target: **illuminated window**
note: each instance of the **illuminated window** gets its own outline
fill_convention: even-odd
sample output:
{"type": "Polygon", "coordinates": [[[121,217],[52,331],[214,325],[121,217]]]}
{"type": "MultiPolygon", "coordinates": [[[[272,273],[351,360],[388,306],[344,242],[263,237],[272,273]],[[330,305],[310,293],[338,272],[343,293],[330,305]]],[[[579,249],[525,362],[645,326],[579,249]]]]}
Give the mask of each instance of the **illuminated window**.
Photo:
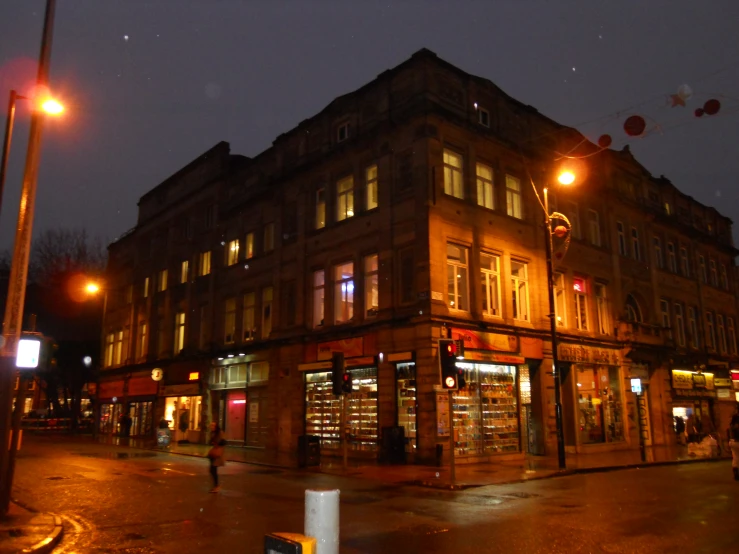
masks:
{"type": "Polygon", "coordinates": [[[378,257],[377,253],[364,257],[364,283],[365,313],[367,317],[373,317],[377,315],[379,304],[379,300],[378,257]]]}
{"type": "Polygon", "coordinates": [[[606,285],[599,283],[594,284],[596,304],[598,332],[601,334],[609,334],[609,324],[606,291],[606,285]]]}
{"type": "Polygon", "coordinates": [[[230,241],[227,245],[226,256],[226,264],[229,266],[236,264],[238,262],[239,250],[239,239],[230,241]]]}
{"type": "Polygon", "coordinates": [[[523,219],[522,208],[522,195],[520,179],[510,175],[506,175],[506,210],[508,215],[519,219],[523,219]]]}
{"type": "Polygon", "coordinates": [[[558,327],[562,327],[566,326],[566,295],[564,283],[564,275],[561,273],[555,273],[553,276],[555,304],[555,312],[556,324],[558,327]]]}
{"type": "Polygon", "coordinates": [[[354,266],[353,262],[348,262],[340,265],[334,266],[334,322],[338,324],[348,322],[353,318],[354,290],[354,266]]]}
{"type": "Polygon", "coordinates": [[[256,325],[255,321],[256,309],[256,296],[254,292],[250,292],[243,295],[243,312],[242,316],[243,330],[243,341],[247,342],[255,339],[256,335],[256,325]]]}
{"type": "Polygon", "coordinates": [[[162,292],[166,291],[168,283],[168,271],[169,270],[165,269],[160,272],[158,278],[158,292],[162,292]]]}
{"type": "Polygon", "coordinates": [[[481,273],[482,297],[482,307],[484,315],[493,316],[502,316],[500,301],[501,290],[500,271],[500,257],[496,255],[480,253],[481,273]]]}
{"type": "Polygon", "coordinates": [[[579,223],[579,209],[577,204],[573,202],[564,202],[565,206],[565,216],[569,219],[571,226],[571,232],[572,238],[580,239],[582,235],[581,234],[581,229],[579,223]]]}
{"type": "Polygon", "coordinates": [[[106,335],[105,341],[105,345],[104,362],[105,367],[111,367],[113,364],[113,356],[115,337],[115,333],[110,333],[106,335]]]}
{"type": "Polygon", "coordinates": [[[122,360],[123,352],[123,332],[122,330],[115,333],[115,338],[113,350],[113,364],[117,366],[121,364],[122,360]]]}
{"type": "Polygon", "coordinates": [[[188,281],[189,271],[189,262],[190,261],[186,260],[181,263],[180,280],[180,284],[184,284],[188,281]]]}
{"type": "Polygon", "coordinates": [[[588,230],[589,240],[592,245],[597,246],[601,246],[601,234],[600,229],[599,214],[597,211],[590,209],[588,212],[588,230]]]}
{"type": "Polygon", "coordinates": [[[350,218],[354,216],[354,191],[353,176],[347,176],[337,182],[337,221],[341,221],[350,218]]]}
{"type": "Polygon", "coordinates": [[[575,322],[577,330],[588,331],[588,318],[587,295],[587,284],[584,279],[576,278],[573,281],[573,285],[575,309],[575,322]]]}
{"type": "Polygon", "coordinates": [[[325,188],[321,186],[316,192],[315,215],[315,229],[323,229],[326,225],[326,209],[325,188]]]}
{"type": "Polygon", "coordinates": [[[224,319],[224,344],[231,344],[235,342],[236,320],[236,298],[229,298],[225,300],[224,319]]]}
{"type": "Polygon", "coordinates": [[[494,209],[494,191],[493,172],[492,168],[484,164],[478,163],[476,165],[477,189],[477,201],[478,205],[485,207],[489,209],[494,209]]]}
{"type": "Polygon", "coordinates": [[[144,278],[143,291],[143,296],[144,298],[148,298],[149,294],[149,285],[150,281],[149,277],[144,278]]]}
{"type": "Polygon", "coordinates": [[[444,179],[444,193],[458,198],[463,199],[464,197],[462,175],[462,156],[444,148],[443,155],[444,179]]]}
{"type": "Polygon", "coordinates": [[[521,321],[530,321],[527,263],[511,260],[511,286],[513,313],[513,319],[521,321]]]}
{"type": "Polygon", "coordinates": [[[313,327],[315,328],[324,325],[325,309],[325,274],[324,270],[318,270],[313,272],[313,327]]]}
{"type": "Polygon", "coordinates": [[[205,252],[201,252],[199,256],[199,264],[198,271],[199,276],[205,276],[210,274],[211,268],[211,254],[210,250],[205,252]]]}
{"type": "Polygon", "coordinates": [[[262,290],[262,320],[261,335],[262,339],[266,339],[270,336],[272,328],[272,313],[273,291],[273,287],[267,287],[262,290]]]}
{"type": "Polygon", "coordinates": [[[378,207],[378,185],[377,166],[373,165],[366,169],[365,174],[365,189],[366,193],[365,204],[366,210],[371,210],[378,207]]]}
{"type": "Polygon", "coordinates": [[[468,278],[468,249],[463,247],[448,243],[447,246],[447,279],[448,283],[447,290],[448,301],[450,309],[469,311],[468,278]]]}
{"type": "Polygon", "coordinates": [[[138,327],[137,346],[136,344],[137,352],[137,358],[144,358],[147,354],[147,342],[148,330],[147,323],[143,321],[139,323],[138,327]]]}
{"type": "Polygon", "coordinates": [[[174,353],[175,355],[179,353],[184,349],[185,345],[185,317],[186,317],[184,312],[178,312],[175,316],[175,325],[174,348],[174,353]]]}
{"type": "Polygon", "coordinates": [[[253,232],[249,232],[251,233],[247,233],[245,240],[245,259],[251,259],[255,254],[255,236],[253,232]]]}

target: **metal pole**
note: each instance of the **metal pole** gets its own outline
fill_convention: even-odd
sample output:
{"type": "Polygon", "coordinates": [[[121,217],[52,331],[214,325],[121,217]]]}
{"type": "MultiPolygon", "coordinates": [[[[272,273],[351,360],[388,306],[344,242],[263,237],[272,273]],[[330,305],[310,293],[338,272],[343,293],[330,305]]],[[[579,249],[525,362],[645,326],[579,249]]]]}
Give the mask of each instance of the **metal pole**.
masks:
{"type": "Polygon", "coordinates": [[[17,98],[24,98],[18,96],[15,90],[10,90],[4,138],[2,157],[0,161],[0,213],[2,209],[2,202],[9,154],[11,146],[17,98]]]}
{"type": "Polygon", "coordinates": [[[13,483],[16,456],[19,445],[21,422],[24,411],[24,405],[27,382],[27,370],[20,372],[19,380],[15,398],[15,406],[12,419],[12,437],[8,457],[6,483],[13,483]]]}
{"type": "Polygon", "coordinates": [[[448,392],[449,401],[448,402],[450,438],[450,468],[451,484],[455,485],[456,478],[454,436],[453,415],[453,391],[451,388],[448,392]]]}
{"type": "Polygon", "coordinates": [[[637,418],[638,424],[639,442],[640,454],[642,462],[646,462],[645,440],[641,414],[642,407],[646,408],[644,402],[643,393],[640,393],[636,395],[637,397],[637,418]]]}
{"type": "MultiPolygon", "coordinates": [[[[43,122],[43,113],[39,110],[33,110],[31,119],[29,137],[14,247],[3,328],[5,342],[0,359],[0,373],[3,381],[7,380],[7,374],[15,371],[14,361],[17,345],[21,332],[35,203],[43,122]]],[[[47,0],[37,78],[37,85],[41,88],[46,87],[48,80],[56,0],[47,0]]],[[[4,479],[5,483],[0,484],[0,515],[5,515],[8,510],[12,483],[4,479]]],[[[0,476],[7,476],[8,453],[4,443],[0,449],[0,476]]],[[[10,408],[10,400],[7,406],[0,406],[0,418],[9,416],[10,408]]]]}
{"type": "Polygon", "coordinates": [[[341,422],[342,438],[343,460],[343,469],[346,473],[348,466],[348,440],[349,436],[347,420],[346,399],[346,394],[341,394],[341,422]]]}
{"type": "Polygon", "coordinates": [[[556,323],[556,315],[554,291],[554,274],[552,252],[552,233],[548,202],[548,192],[546,186],[543,191],[544,196],[546,257],[548,284],[550,329],[552,348],[552,365],[555,393],[555,412],[557,441],[558,463],[560,470],[564,470],[566,466],[565,447],[563,433],[563,419],[561,399],[561,374],[558,361],[558,345],[556,323]]]}

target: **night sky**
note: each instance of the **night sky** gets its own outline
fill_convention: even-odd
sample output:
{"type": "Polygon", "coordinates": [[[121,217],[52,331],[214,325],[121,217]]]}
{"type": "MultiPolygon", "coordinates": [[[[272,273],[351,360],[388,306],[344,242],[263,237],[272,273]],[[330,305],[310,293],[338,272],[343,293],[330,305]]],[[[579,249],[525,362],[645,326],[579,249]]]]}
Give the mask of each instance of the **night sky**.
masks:
{"type": "MultiPolygon", "coordinates": [[[[51,85],[68,109],[62,118],[48,123],[44,135],[35,228],[83,226],[110,241],[135,225],[137,198],[219,141],[230,141],[233,153],[252,156],[269,147],[274,138],[321,110],[334,98],[360,87],[424,46],[468,72],[490,79],[507,93],[561,123],[576,127],[593,140],[603,133],[611,133],[615,149],[629,143],[636,157],[655,175],[664,174],[683,191],[738,221],[739,133],[739,1],[697,2],[693,0],[604,1],[532,0],[443,1],[295,0],[58,0],[51,67],[51,85]],[[636,113],[646,117],[651,130],[645,138],[628,139],[621,127],[626,116],[636,113]],[[669,107],[665,99],[685,83],[694,90],[685,107],[669,107]],[[693,111],[710,98],[720,99],[723,108],[717,115],[696,118],[693,111]]],[[[4,116],[9,88],[23,90],[32,78],[39,48],[45,2],[41,0],[3,0],[0,10],[0,113],[4,116]]],[[[11,247],[27,138],[28,109],[20,105],[0,225],[0,248],[11,247]]]]}

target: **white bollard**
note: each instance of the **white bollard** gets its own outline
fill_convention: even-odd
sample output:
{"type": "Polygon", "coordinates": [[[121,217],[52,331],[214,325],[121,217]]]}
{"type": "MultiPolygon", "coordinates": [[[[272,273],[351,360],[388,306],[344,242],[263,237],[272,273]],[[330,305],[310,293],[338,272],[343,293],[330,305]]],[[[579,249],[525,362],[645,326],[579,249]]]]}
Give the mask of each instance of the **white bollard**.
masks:
{"type": "Polygon", "coordinates": [[[339,508],[340,490],[305,490],[305,508],[304,531],[305,536],[316,538],[316,554],[339,554],[339,508]]]}

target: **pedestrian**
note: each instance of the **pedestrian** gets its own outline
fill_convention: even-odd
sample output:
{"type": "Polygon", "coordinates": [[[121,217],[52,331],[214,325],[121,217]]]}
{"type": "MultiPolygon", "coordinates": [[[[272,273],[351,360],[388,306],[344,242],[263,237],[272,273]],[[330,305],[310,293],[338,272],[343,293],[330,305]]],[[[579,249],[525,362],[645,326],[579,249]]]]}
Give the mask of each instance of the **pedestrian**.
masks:
{"type": "Polygon", "coordinates": [[[687,442],[690,443],[696,442],[696,438],[695,417],[692,412],[687,416],[686,426],[687,442]]]}
{"type": "Polygon", "coordinates": [[[684,442],[685,427],[685,423],[684,419],[680,416],[675,416],[675,431],[677,438],[677,442],[682,445],[684,442]]]}
{"type": "Polygon", "coordinates": [[[213,483],[213,487],[209,492],[214,493],[219,492],[220,488],[218,472],[218,467],[223,466],[225,462],[224,458],[225,454],[225,446],[226,442],[223,434],[220,428],[216,422],[211,422],[210,426],[211,432],[211,438],[210,443],[211,447],[207,455],[210,462],[210,472],[213,483]]]}
{"type": "Polygon", "coordinates": [[[739,403],[737,403],[734,414],[732,416],[729,429],[730,435],[729,447],[732,454],[732,467],[734,478],[735,480],[739,481],[739,403]]]}

